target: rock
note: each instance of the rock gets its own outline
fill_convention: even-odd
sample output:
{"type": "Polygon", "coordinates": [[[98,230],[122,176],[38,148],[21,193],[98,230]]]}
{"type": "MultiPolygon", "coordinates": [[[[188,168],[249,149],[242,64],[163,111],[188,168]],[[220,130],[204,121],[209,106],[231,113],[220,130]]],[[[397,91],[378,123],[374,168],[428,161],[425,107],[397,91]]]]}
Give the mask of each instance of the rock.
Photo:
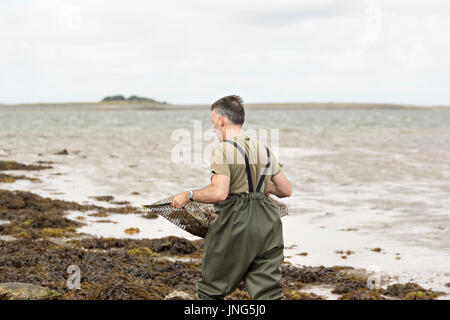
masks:
{"type": "Polygon", "coordinates": [[[0,283],[0,299],[13,300],[48,300],[57,298],[61,295],[59,292],[43,287],[27,283],[13,282],[9,282],[7,283],[0,283]]]}
{"type": "Polygon", "coordinates": [[[55,153],[57,155],[68,155],[68,153],[67,149],[64,149],[60,151],[55,153]]]}
{"type": "Polygon", "coordinates": [[[98,201],[104,201],[108,202],[114,200],[114,196],[109,195],[106,195],[102,196],[89,196],[89,198],[92,198],[98,201]]]}
{"type": "Polygon", "coordinates": [[[172,292],[163,299],[166,300],[194,300],[194,297],[193,297],[189,294],[183,291],[174,291],[172,292]]]}

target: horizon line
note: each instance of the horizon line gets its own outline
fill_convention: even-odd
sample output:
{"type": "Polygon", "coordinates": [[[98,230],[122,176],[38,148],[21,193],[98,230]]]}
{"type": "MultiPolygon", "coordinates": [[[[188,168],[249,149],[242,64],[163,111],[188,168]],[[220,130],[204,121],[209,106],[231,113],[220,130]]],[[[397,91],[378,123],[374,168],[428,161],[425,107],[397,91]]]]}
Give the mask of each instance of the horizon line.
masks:
{"type": "MultiPolygon", "coordinates": [[[[69,101],[63,102],[31,102],[9,103],[4,103],[0,102],[0,106],[22,106],[55,105],[82,105],[80,104],[89,105],[114,104],[133,105],[140,104],[164,106],[208,106],[212,104],[208,103],[171,103],[166,101],[166,104],[162,103],[146,101],[69,101]]],[[[288,101],[284,102],[244,102],[244,106],[249,105],[304,105],[311,104],[334,105],[332,104],[341,105],[376,105],[412,107],[450,107],[450,105],[440,104],[421,104],[386,102],[351,102],[329,101],[288,101]]]]}

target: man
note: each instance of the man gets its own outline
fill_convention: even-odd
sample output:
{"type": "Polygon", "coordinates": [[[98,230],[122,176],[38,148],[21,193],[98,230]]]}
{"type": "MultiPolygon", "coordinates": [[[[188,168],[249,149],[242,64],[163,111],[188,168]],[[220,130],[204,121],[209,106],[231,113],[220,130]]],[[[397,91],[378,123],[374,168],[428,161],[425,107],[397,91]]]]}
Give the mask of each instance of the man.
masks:
{"type": "Polygon", "coordinates": [[[282,166],[276,159],[270,148],[243,134],[242,127],[245,117],[245,113],[242,100],[239,96],[234,95],[224,97],[213,103],[211,107],[214,129],[220,141],[211,152],[211,184],[202,189],[183,192],[174,197],[173,205],[180,209],[190,201],[214,204],[218,217],[211,223],[205,238],[202,266],[202,279],[196,283],[197,299],[221,299],[233,292],[243,279],[247,290],[253,299],[284,299],[283,290],[280,284],[281,274],[281,265],[284,258],[283,251],[282,223],[276,208],[272,202],[267,198],[269,193],[281,198],[291,196],[291,185],[282,170],[282,166]]]}

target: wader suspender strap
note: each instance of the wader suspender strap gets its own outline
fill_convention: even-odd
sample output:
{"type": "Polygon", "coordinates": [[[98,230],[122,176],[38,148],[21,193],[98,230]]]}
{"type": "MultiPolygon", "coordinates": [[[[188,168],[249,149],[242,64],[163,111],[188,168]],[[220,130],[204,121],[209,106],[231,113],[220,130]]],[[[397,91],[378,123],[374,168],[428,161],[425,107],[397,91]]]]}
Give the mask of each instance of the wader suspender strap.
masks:
{"type": "MultiPolygon", "coordinates": [[[[225,140],[224,141],[234,145],[241,153],[243,156],[245,160],[248,183],[249,192],[253,192],[253,185],[251,173],[248,158],[246,152],[235,141],[225,140]]],[[[259,180],[256,190],[256,192],[260,192],[261,187],[266,175],[271,162],[270,159],[270,153],[268,148],[266,147],[267,154],[268,158],[268,161],[265,167],[262,175],[259,180]]]]}
{"type": "Polygon", "coordinates": [[[249,192],[253,192],[253,185],[251,173],[248,158],[246,152],[242,148],[242,147],[238,145],[235,141],[225,140],[227,142],[232,144],[240,151],[243,156],[245,160],[246,168],[248,183],[249,192]]]}
{"type": "Polygon", "coordinates": [[[259,192],[261,188],[263,182],[266,176],[267,172],[268,169],[271,163],[270,154],[269,150],[266,146],[266,149],[267,153],[268,161],[265,168],[264,169],[263,174],[261,176],[256,189],[256,192],[259,192]]]}

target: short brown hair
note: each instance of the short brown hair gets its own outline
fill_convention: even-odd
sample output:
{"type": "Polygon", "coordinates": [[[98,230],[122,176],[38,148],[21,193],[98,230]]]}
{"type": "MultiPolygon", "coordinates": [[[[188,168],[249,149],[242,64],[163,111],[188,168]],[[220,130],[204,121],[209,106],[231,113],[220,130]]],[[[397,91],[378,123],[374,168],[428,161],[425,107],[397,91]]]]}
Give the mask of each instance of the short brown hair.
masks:
{"type": "Polygon", "coordinates": [[[226,96],[218,100],[211,105],[211,111],[216,110],[217,114],[224,116],[234,124],[242,126],[245,120],[245,113],[243,103],[243,101],[241,97],[237,95],[229,95],[231,96],[226,96]]]}

